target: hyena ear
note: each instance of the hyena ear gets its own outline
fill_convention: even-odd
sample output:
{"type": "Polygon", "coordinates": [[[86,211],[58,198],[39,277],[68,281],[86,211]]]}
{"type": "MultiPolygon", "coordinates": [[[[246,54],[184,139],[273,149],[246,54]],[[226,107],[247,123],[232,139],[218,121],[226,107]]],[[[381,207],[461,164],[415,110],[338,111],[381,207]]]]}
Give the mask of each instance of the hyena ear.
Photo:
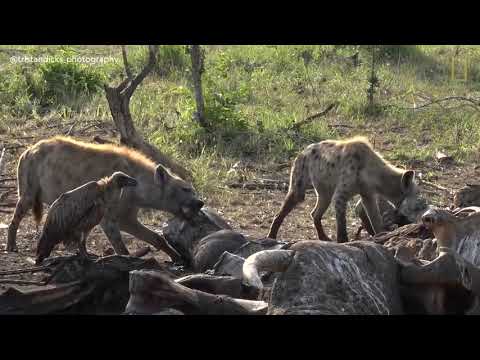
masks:
{"type": "Polygon", "coordinates": [[[157,184],[161,185],[165,184],[168,180],[168,172],[166,168],[163,165],[159,164],[158,164],[155,170],[154,180],[157,184]]]}
{"type": "Polygon", "coordinates": [[[401,181],[401,187],[403,192],[408,192],[409,188],[410,190],[414,184],[415,174],[416,173],[412,170],[407,170],[403,175],[401,181]]]}

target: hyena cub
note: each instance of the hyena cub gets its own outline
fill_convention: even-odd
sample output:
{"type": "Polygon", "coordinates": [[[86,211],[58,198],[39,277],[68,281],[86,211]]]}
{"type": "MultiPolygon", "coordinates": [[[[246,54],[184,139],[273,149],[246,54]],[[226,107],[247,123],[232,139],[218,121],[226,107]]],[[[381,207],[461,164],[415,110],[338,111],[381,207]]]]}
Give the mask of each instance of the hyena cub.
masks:
{"type": "Polygon", "coordinates": [[[415,173],[411,170],[403,170],[395,167],[382,158],[380,154],[374,151],[367,139],[363,137],[355,137],[344,141],[328,140],[309,145],[295,160],[291,171],[289,190],[280,211],[275,217],[270,227],[269,238],[276,238],[279,229],[284,219],[293,209],[296,205],[304,200],[306,188],[313,186],[317,196],[316,206],[311,213],[319,240],[331,241],[323,230],[321,220],[323,215],[333,200],[335,208],[337,228],[337,242],[344,242],[348,241],[346,222],[346,210],[347,202],[355,195],[360,195],[375,234],[383,231],[383,226],[377,203],[377,195],[382,195],[397,206],[404,200],[416,199],[417,189],[414,179],[415,173]]]}

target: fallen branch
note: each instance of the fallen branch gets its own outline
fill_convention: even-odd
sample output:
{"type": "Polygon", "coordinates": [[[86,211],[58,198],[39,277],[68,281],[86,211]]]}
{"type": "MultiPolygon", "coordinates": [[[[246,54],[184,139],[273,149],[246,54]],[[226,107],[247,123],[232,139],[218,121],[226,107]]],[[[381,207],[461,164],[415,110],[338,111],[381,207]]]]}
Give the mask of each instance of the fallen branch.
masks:
{"type": "Polygon", "coordinates": [[[35,285],[42,286],[46,285],[44,281],[40,282],[41,281],[31,281],[25,280],[7,279],[0,279],[0,284],[7,284],[26,285],[35,285]]]}
{"type": "Polygon", "coordinates": [[[318,113],[312,115],[306,118],[305,119],[295,123],[291,126],[291,129],[296,130],[305,125],[322,116],[324,116],[329,113],[332,109],[338,105],[339,104],[335,102],[331,104],[326,108],[326,109],[318,113]]]}
{"type": "Polygon", "coordinates": [[[257,180],[254,180],[250,182],[240,183],[237,182],[233,183],[227,184],[228,187],[232,188],[252,190],[260,190],[258,189],[267,190],[288,190],[289,183],[281,180],[261,179],[257,180]]]}
{"type": "Polygon", "coordinates": [[[29,146],[25,144],[16,144],[14,145],[5,146],[5,149],[9,150],[25,147],[29,146]]]}
{"type": "Polygon", "coordinates": [[[450,194],[453,194],[453,190],[449,189],[437,184],[424,180],[420,179],[420,181],[418,181],[422,184],[425,184],[433,187],[439,190],[447,192],[450,194]]]}
{"type": "Polygon", "coordinates": [[[5,179],[0,179],[0,183],[3,182],[11,181],[15,181],[18,179],[14,178],[3,178],[5,179]]]}
{"type": "Polygon", "coordinates": [[[93,138],[93,141],[98,143],[101,144],[114,144],[114,143],[108,140],[104,139],[101,137],[97,135],[96,134],[93,138]]]}
{"type": "Polygon", "coordinates": [[[10,203],[0,203],[0,207],[4,207],[11,208],[16,207],[16,202],[12,202],[10,203]]]}
{"type": "Polygon", "coordinates": [[[5,148],[3,148],[0,158],[0,173],[4,173],[3,172],[5,157],[5,148]]]}
{"type": "MultiPolygon", "coordinates": [[[[440,105],[441,103],[452,100],[463,101],[467,102],[469,106],[473,107],[475,110],[480,111],[480,101],[479,99],[469,98],[461,96],[452,96],[444,98],[433,100],[429,102],[419,106],[414,105],[413,107],[408,107],[400,106],[393,104],[386,105],[383,107],[394,107],[406,110],[418,110],[436,104],[440,105]]],[[[450,108],[446,108],[442,107],[444,109],[448,109],[450,108]]],[[[426,97],[421,97],[424,98],[426,97]]]]}
{"type": "Polygon", "coordinates": [[[31,268],[15,270],[3,271],[0,272],[0,276],[7,275],[13,275],[25,273],[34,273],[40,271],[42,271],[49,268],[49,266],[41,266],[39,267],[31,268]]]}

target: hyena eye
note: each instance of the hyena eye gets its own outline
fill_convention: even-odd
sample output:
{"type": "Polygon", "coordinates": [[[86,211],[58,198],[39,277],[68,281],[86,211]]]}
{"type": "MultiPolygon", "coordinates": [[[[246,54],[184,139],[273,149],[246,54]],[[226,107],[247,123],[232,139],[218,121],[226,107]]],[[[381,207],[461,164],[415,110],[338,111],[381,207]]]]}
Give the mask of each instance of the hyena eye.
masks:
{"type": "Polygon", "coordinates": [[[189,188],[182,188],[182,191],[187,192],[191,192],[191,189],[189,188]]]}

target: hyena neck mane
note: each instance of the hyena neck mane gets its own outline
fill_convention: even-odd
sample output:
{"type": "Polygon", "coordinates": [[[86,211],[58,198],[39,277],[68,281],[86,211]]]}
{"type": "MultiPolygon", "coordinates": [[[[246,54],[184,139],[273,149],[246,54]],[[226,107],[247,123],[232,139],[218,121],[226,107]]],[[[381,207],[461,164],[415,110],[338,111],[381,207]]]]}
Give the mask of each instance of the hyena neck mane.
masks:
{"type": "Polygon", "coordinates": [[[378,154],[376,152],[378,164],[369,171],[373,174],[371,175],[366,174],[368,178],[374,178],[369,182],[373,185],[375,192],[383,196],[387,199],[391,201],[397,208],[403,200],[414,190],[413,177],[413,171],[404,170],[394,166],[385,160],[378,154]]]}
{"type": "Polygon", "coordinates": [[[108,170],[109,174],[98,182],[100,184],[108,184],[108,179],[110,174],[115,171],[121,171],[135,177],[138,181],[140,186],[133,189],[125,189],[123,190],[135,196],[129,198],[138,205],[150,206],[150,201],[153,196],[148,196],[148,190],[155,189],[156,193],[159,189],[154,180],[156,168],[155,162],[143,154],[136,150],[124,146],[112,144],[96,144],[80,141],[72,138],[60,136],[57,136],[46,141],[54,143],[59,142],[67,144],[74,148],[79,149],[84,153],[99,154],[104,158],[108,158],[111,166],[108,170]],[[147,191],[143,191],[140,189],[147,189],[147,191]]]}

